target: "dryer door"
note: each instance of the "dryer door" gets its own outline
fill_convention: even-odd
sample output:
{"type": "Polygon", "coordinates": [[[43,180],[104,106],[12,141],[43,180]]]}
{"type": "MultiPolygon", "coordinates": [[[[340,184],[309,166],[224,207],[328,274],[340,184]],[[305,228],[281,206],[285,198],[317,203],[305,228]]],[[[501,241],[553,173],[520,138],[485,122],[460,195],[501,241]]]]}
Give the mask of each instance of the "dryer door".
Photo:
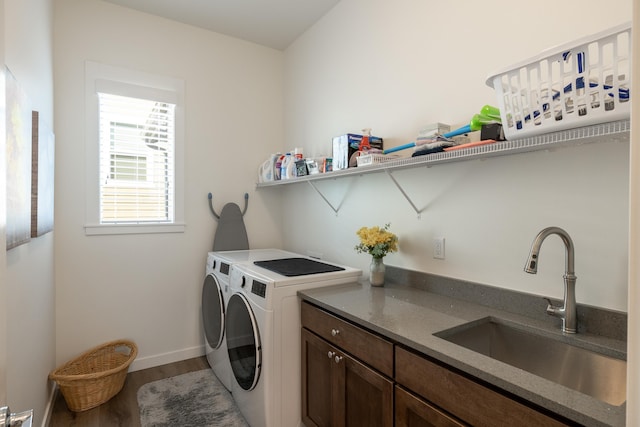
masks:
{"type": "Polygon", "coordinates": [[[202,292],[202,313],[205,337],[209,345],[212,349],[218,349],[222,343],[225,329],[225,309],[223,295],[221,286],[217,278],[212,274],[208,274],[204,281],[202,292]]]}
{"type": "Polygon", "coordinates": [[[233,373],[239,385],[245,390],[252,390],[257,385],[260,375],[262,360],[260,336],[258,326],[253,312],[247,299],[242,294],[234,293],[229,299],[227,310],[227,321],[226,330],[228,353],[233,373]]]}

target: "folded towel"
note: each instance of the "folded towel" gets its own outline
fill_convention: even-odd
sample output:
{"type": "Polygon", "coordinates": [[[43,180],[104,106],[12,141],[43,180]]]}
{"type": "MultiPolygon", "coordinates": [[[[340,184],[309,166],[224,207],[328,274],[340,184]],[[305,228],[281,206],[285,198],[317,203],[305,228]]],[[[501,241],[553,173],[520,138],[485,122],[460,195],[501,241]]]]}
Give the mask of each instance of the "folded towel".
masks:
{"type": "Polygon", "coordinates": [[[437,141],[429,143],[424,144],[416,147],[412,156],[413,157],[429,154],[440,152],[444,151],[447,147],[451,147],[455,144],[451,141],[447,141],[443,140],[444,141],[437,141]]]}

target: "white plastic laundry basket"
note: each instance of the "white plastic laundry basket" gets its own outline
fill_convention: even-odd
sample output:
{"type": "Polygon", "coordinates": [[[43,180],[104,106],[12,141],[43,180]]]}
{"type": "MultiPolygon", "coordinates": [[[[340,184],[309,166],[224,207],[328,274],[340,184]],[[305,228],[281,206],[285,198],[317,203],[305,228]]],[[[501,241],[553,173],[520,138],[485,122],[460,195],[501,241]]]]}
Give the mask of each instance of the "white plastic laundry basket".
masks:
{"type": "Polygon", "coordinates": [[[495,88],[505,136],[508,140],[583,126],[625,119],[630,117],[631,75],[631,23],[626,23],[575,41],[546,50],[537,56],[492,74],[488,78],[486,84],[495,88]]]}

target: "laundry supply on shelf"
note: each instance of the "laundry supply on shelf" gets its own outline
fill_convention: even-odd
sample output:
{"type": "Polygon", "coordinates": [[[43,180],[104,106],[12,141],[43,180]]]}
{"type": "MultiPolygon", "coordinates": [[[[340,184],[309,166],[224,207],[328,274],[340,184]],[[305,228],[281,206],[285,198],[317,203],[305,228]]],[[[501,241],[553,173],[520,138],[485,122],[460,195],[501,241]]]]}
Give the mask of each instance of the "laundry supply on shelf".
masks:
{"type": "MultiPolygon", "coordinates": [[[[360,134],[352,134],[347,134],[334,137],[332,141],[333,155],[333,169],[336,170],[347,169],[350,165],[350,161],[354,153],[363,151],[360,148],[364,135],[360,134]]],[[[367,134],[368,146],[372,149],[383,150],[383,139],[380,137],[374,136],[367,134]]],[[[354,157],[354,167],[356,162],[354,157]]]]}
{"type": "Polygon", "coordinates": [[[280,171],[276,172],[276,168],[280,168],[280,164],[278,162],[281,155],[280,153],[274,153],[276,154],[271,154],[267,160],[265,160],[258,170],[258,182],[270,182],[279,179],[280,171]]]}
{"type": "Polygon", "coordinates": [[[292,171],[294,163],[293,158],[291,153],[287,153],[284,157],[281,162],[281,172],[280,176],[281,180],[283,180],[288,179],[293,177],[293,173],[292,171]]]}
{"type": "MultiPolygon", "coordinates": [[[[386,154],[411,148],[419,145],[441,141],[442,139],[446,140],[480,130],[484,124],[500,123],[500,113],[497,108],[489,105],[486,105],[481,108],[480,113],[474,115],[468,125],[463,126],[455,130],[444,133],[440,133],[440,131],[450,127],[449,126],[440,124],[432,125],[431,133],[431,139],[425,135],[415,141],[402,145],[384,150],[383,153],[386,154]]],[[[421,151],[422,155],[440,151],[435,147],[431,147],[421,151]]],[[[465,140],[463,143],[469,142],[465,140]]]]}
{"type": "Polygon", "coordinates": [[[449,139],[440,136],[428,143],[423,143],[415,147],[412,156],[413,157],[435,153],[444,151],[446,148],[454,146],[455,142],[449,139]]]}

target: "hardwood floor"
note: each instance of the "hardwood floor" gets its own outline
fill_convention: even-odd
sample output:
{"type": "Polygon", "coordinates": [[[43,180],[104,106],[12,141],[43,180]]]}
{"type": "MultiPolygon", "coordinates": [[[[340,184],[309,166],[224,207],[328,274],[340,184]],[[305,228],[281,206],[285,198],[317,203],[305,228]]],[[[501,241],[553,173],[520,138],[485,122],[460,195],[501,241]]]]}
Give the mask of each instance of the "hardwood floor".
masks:
{"type": "Polygon", "coordinates": [[[137,391],[144,384],[158,380],[190,372],[210,368],[204,356],[196,358],[134,372],[128,374],[123,389],[112,399],[96,408],[76,413],[69,410],[61,393],[57,394],[49,425],[49,427],[113,427],[117,426],[128,427],[140,427],[137,399],[137,391]]]}

